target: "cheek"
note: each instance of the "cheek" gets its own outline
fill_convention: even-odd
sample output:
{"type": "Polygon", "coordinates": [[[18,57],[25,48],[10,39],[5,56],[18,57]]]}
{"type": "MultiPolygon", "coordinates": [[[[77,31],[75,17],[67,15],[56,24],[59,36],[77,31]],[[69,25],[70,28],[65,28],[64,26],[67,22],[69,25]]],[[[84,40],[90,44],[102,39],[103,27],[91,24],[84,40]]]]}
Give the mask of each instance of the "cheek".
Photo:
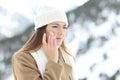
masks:
{"type": "Polygon", "coordinates": [[[66,31],[67,30],[63,31],[63,35],[65,38],[66,34],[66,31]]]}
{"type": "Polygon", "coordinates": [[[54,36],[56,37],[58,33],[57,31],[53,31],[54,36]]]}
{"type": "Polygon", "coordinates": [[[66,29],[64,32],[64,35],[66,35],[66,29]]]}
{"type": "Polygon", "coordinates": [[[46,34],[47,40],[50,34],[50,32],[54,32],[53,33],[55,37],[57,36],[57,32],[56,31],[48,30],[50,31],[46,31],[46,34]]]}
{"type": "Polygon", "coordinates": [[[47,40],[50,34],[50,32],[46,32],[46,36],[47,40]]]}
{"type": "Polygon", "coordinates": [[[48,30],[45,31],[46,35],[47,40],[50,33],[48,30]]]}

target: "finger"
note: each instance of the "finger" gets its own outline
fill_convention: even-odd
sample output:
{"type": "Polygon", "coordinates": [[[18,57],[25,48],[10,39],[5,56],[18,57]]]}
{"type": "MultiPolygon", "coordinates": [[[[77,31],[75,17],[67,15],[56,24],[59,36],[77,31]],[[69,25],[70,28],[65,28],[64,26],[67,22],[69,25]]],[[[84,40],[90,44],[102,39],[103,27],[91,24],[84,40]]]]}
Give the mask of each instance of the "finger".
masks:
{"type": "Polygon", "coordinates": [[[56,39],[54,35],[53,37],[53,46],[55,49],[56,45],[56,39]]]}
{"type": "Polygon", "coordinates": [[[56,48],[57,48],[57,41],[55,35],[53,33],[53,47],[56,48]]]}
{"type": "Polygon", "coordinates": [[[43,45],[46,45],[47,44],[46,39],[46,34],[44,32],[42,41],[43,45]]]}
{"type": "Polygon", "coordinates": [[[48,45],[50,45],[51,35],[51,31],[48,37],[48,45]]]}
{"type": "Polygon", "coordinates": [[[53,48],[54,47],[53,44],[54,40],[54,36],[53,32],[51,32],[50,43],[51,47],[53,48]]]}
{"type": "Polygon", "coordinates": [[[56,37],[54,43],[55,41],[55,48],[57,48],[57,42],[56,37]]]}

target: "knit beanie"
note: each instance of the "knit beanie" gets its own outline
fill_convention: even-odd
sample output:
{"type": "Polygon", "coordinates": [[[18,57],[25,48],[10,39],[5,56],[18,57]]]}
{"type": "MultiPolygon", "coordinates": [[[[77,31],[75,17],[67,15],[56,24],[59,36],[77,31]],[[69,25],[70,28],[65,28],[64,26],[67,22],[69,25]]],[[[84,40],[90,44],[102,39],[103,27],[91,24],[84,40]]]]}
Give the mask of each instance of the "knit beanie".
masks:
{"type": "Polygon", "coordinates": [[[41,7],[39,11],[38,12],[38,13],[34,19],[35,28],[34,29],[36,30],[41,27],[50,23],[57,21],[61,21],[65,23],[67,26],[68,24],[67,17],[64,11],[62,10],[51,7],[45,6],[46,7],[41,7]]]}

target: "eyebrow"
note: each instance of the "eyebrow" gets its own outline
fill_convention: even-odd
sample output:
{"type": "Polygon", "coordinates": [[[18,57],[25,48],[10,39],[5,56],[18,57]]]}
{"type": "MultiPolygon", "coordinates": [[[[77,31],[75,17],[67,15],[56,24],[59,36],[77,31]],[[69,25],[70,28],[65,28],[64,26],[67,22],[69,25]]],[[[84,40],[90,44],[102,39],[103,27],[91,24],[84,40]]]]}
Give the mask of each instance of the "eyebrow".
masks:
{"type": "MultiPolygon", "coordinates": [[[[50,23],[53,25],[58,25],[59,27],[59,24],[57,23],[50,23]]],[[[66,26],[66,24],[62,25],[65,26],[66,26]]]]}

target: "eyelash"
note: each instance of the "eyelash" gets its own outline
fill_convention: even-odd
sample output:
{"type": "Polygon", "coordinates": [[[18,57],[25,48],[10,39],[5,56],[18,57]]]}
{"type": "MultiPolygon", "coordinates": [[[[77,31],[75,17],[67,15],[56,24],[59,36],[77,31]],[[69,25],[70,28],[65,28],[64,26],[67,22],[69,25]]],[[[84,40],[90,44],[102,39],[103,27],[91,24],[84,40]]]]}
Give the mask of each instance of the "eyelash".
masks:
{"type": "Polygon", "coordinates": [[[67,27],[63,27],[63,29],[67,29],[67,27]]]}
{"type": "Polygon", "coordinates": [[[52,26],[53,28],[57,28],[59,26],[52,26]]]}
{"type": "MultiPolygon", "coordinates": [[[[58,26],[51,26],[54,28],[58,28],[58,26]]],[[[67,27],[63,27],[63,29],[67,29],[67,27]]]]}

